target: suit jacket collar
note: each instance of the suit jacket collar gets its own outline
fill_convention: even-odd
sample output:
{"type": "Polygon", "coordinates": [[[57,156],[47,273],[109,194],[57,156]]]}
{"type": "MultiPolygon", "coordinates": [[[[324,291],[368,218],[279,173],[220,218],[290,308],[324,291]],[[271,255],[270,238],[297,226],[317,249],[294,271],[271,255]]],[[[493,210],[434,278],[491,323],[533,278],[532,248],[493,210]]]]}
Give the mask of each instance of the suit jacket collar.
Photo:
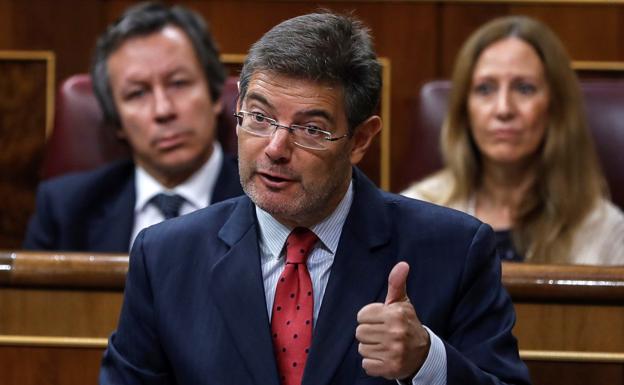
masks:
{"type": "Polygon", "coordinates": [[[224,153],[221,169],[212,193],[211,203],[215,203],[234,197],[244,194],[240,183],[237,159],[229,154],[224,153]]]}
{"type": "Polygon", "coordinates": [[[130,160],[121,162],[112,169],[114,174],[106,183],[119,187],[114,191],[109,191],[110,186],[103,186],[108,195],[94,211],[90,224],[85,225],[86,237],[85,241],[89,250],[106,252],[128,250],[134,222],[134,207],[136,195],[134,177],[134,163],[130,160]]]}
{"type": "Polygon", "coordinates": [[[135,181],[136,195],[135,210],[141,211],[156,194],[163,192],[174,192],[184,197],[194,210],[205,207],[209,204],[242,194],[237,169],[236,161],[224,154],[219,143],[215,142],[213,146],[213,151],[209,159],[205,162],[185,180],[181,183],[171,188],[166,187],[156,178],[139,165],[135,165],[135,181]]]}
{"type": "MultiPolygon", "coordinates": [[[[386,278],[395,260],[385,246],[389,243],[391,231],[389,218],[385,210],[382,196],[376,187],[359,170],[354,170],[354,200],[345,224],[314,333],[313,341],[302,384],[317,385],[328,384],[351,346],[355,341],[356,316],[358,311],[367,304],[379,299],[384,293],[386,278]]],[[[230,248],[215,264],[210,274],[209,289],[214,293],[228,293],[215,296],[235,344],[244,360],[255,383],[259,385],[278,385],[279,381],[273,352],[269,318],[266,309],[258,246],[257,226],[252,202],[246,197],[239,199],[230,216],[219,232],[219,238],[230,248]]]]}
{"type": "Polygon", "coordinates": [[[380,192],[359,170],[354,169],[355,194],[352,206],[344,227],[314,333],[312,346],[305,370],[303,381],[304,385],[329,384],[352,344],[357,343],[355,339],[355,329],[357,325],[357,314],[361,308],[371,302],[383,300],[388,275],[396,259],[389,246],[391,235],[391,223],[380,192]]]}
{"type": "MultiPolygon", "coordinates": [[[[99,191],[106,198],[97,198],[103,202],[89,215],[89,223],[83,228],[85,236],[83,248],[96,252],[113,252],[128,251],[134,224],[134,210],[136,198],[135,173],[135,165],[131,159],[126,159],[108,166],[107,176],[103,181],[104,185],[100,187],[106,191],[99,191]]],[[[238,168],[236,159],[230,155],[224,154],[223,161],[212,196],[212,203],[217,202],[243,194],[238,175],[238,168]]]]}
{"type": "Polygon", "coordinates": [[[278,374],[273,354],[272,343],[266,306],[258,246],[257,228],[253,203],[246,197],[240,197],[232,213],[219,232],[218,236],[229,249],[213,266],[208,279],[210,292],[216,293],[215,298],[229,329],[236,348],[240,354],[255,385],[279,385],[278,374]]]}

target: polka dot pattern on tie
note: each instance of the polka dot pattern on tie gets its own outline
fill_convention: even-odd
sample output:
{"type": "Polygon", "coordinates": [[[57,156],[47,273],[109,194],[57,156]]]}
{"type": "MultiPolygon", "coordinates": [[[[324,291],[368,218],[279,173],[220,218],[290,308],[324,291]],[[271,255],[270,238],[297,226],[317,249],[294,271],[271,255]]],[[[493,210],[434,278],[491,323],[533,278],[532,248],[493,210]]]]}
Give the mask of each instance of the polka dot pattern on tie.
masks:
{"type": "Polygon", "coordinates": [[[318,239],[312,231],[299,227],[293,230],[286,241],[286,263],[276,288],[272,314],[271,327],[273,337],[274,351],[282,385],[300,385],[307,358],[312,341],[312,327],[313,308],[312,283],[306,264],[307,258],[318,239]]]}

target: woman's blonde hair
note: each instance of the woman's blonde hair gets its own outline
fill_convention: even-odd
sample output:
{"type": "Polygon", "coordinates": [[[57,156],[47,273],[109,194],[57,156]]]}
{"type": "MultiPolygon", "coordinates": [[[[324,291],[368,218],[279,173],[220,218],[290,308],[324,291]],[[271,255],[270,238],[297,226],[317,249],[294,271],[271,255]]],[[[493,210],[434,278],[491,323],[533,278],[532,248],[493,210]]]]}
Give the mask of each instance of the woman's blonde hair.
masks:
{"type": "Polygon", "coordinates": [[[448,113],[443,124],[441,144],[447,172],[452,174],[454,181],[452,189],[441,204],[447,204],[459,200],[467,200],[476,190],[481,180],[482,167],[479,153],[470,130],[467,103],[475,64],[484,49],[496,42],[509,37],[518,38],[532,46],[540,58],[544,68],[545,77],[550,89],[549,117],[544,139],[535,163],[537,168],[535,183],[522,200],[514,215],[513,239],[516,250],[528,260],[538,262],[566,262],[574,231],[590,211],[599,198],[606,195],[606,186],[600,171],[592,139],[588,131],[581,94],[577,78],[570,65],[570,60],[563,45],[553,32],[543,24],[529,17],[514,16],[495,19],[484,25],[471,35],[460,50],[454,67],[448,113]]]}

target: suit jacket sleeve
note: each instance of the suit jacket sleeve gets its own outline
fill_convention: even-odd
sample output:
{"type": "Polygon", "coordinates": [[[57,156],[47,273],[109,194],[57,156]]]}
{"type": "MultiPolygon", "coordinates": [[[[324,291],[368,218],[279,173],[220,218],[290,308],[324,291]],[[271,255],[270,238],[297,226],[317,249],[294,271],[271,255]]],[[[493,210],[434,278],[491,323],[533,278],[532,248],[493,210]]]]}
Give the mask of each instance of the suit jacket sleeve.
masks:
{"type": "Polygon", "coordinates": [[[481,224],[477,231],[469,248],[459,285],[459,291],[456,305],[452,311],[448,335],[444,337],[447,357],[447,384],[529,384],[529,375],[526,367],[520,359],[518,353],[517,342],[511,331],[515,322],[515,315],[511,299],[502,285],[500,261],[495,252],[493,235],[489,226],[481,224]]]}
{"type": "Polygon", "coordinates": [[[57,248],[56,242],[58,229],[53,216],[52,202],[50,196],[46,183],[42,183],[37,191],[36,200],[36,207],[35,211],[30,219],[23,244],[23,249],[34,250],[53,250],[57,248]]]}
{"type": "Polygon", "coordinates": [[[157,335],[157,327],[151,282],[145,261],[144,246],[143,240],[145,231],[141,231],[137,237],[131,253],[129,270],[126,282],[124,301],[117,331],[110,337],[108,346],[103,358],[99,380],[100,385],[115,384],[167,384],[175,382],[170,378],[171,370],[159,343],[157,335]]]}

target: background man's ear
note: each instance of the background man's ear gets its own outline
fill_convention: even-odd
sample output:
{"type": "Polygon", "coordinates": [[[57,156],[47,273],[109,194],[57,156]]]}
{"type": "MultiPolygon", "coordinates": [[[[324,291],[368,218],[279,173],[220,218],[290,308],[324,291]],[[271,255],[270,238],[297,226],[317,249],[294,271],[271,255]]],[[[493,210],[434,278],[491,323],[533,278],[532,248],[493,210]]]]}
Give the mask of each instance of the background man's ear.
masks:
{"type": "Polygon", "coordinates": [[[214,115],[218,115],[222,112],[223,108],[222,98],[221,100],[221,98],[217,99],[219,100],[213,101],[213,107],[212,107],[214,115]]]}
{"type": "Polygon", "coordinates": [[[115,129],[115,136],[119,139],[125,141],[127,140],[127,137],[125,131],[124,132],[123,128],[120,127],[115,129]]]}

